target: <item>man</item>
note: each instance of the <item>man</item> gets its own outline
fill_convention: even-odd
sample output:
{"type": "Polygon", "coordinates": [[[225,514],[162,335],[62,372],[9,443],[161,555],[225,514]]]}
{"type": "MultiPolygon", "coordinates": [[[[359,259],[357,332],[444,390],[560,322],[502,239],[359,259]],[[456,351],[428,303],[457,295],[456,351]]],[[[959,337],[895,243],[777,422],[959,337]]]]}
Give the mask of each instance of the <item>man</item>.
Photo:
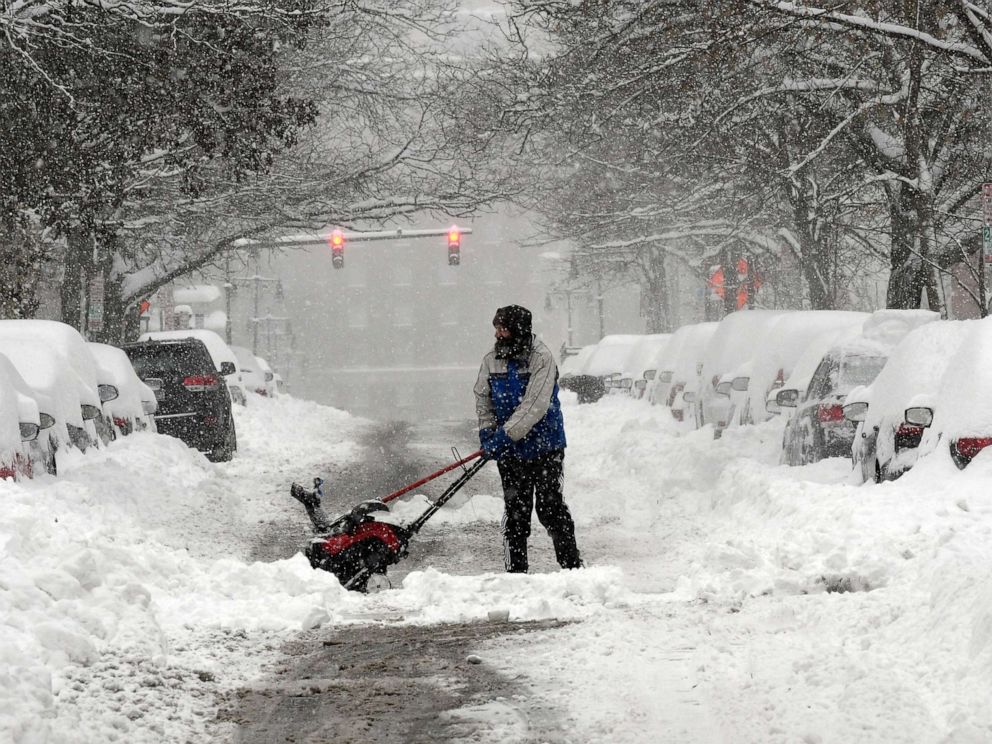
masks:
{"type": "Polygon", "coordinates": [[[505,510],[503,520],[504,558],[506,571],[526,573],[528,569],[527,543],[530,533],[531,513],[535,506],[539,520],[551,536],[559,565],[563,568],[580,568],[582,564],[576,544],[573,521],[562,495],[564,450],[566,443],[562,415],[558,398],[558,371],[550,348],[532,335],[532,317],[530,311],[520,306],[512,305],[498,309],[493,321],[496,339],[494,349],[484,357],[474,390],[480,431],[480,443],[487,458],[496,460],[504,492],[505,510]]]}

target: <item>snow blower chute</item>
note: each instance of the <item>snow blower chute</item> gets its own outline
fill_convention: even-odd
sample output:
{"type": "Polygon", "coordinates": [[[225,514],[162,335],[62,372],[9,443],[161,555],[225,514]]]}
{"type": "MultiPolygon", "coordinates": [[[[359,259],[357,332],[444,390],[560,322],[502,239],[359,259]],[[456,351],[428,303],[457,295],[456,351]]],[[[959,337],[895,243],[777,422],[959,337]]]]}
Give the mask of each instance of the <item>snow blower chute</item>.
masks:
{"type": "Polygon", "coordinates": [[[313,568],[325,570],[334,574],[346,589],[365,592],[370,578],[375,574],[385,574],[388,566],[395,564],[407,554],[409,541],[437,511],[455,495],[488,461],[484,458],[465,468],[467,463],[482,457],[483,451],[479,450],[382,498],[362,502],[346,513],[330,521],[321,508],[323,479],[315,478],[312,492],[295,482],[291,487],[291,495],[303,504],[317,534],[306,546],[305,553],[313,568]],[[388,503],[420,486],[458,468],[462,468],[462,472],[425,511],[409,524],[399,525],[377,519],[377,515],[389,512],[388,503]]]}

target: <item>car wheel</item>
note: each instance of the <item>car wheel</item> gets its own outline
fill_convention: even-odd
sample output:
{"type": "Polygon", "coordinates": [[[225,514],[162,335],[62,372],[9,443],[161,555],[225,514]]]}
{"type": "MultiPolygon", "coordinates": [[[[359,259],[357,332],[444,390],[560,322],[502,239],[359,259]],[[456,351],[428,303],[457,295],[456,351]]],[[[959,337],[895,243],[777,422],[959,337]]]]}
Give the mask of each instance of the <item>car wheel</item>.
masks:
{"type": "Polygon", "coordinates": [[[237,450],[237,444],[236,431],[232,420],[230,424],[223,444],[211,451],[208,455],[208,459],[214,462],[225,462],[230,461],[237,450]]]}

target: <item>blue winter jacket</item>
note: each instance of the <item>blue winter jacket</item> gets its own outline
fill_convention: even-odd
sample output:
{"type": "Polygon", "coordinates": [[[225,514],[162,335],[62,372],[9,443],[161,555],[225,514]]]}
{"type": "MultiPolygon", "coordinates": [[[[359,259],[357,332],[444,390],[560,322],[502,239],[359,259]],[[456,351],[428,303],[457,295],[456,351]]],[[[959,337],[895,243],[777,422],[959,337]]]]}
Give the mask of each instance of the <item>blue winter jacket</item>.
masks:
{"type": "Polygon", "coordinates": [[[563,420],[558,394],[558,370],[552,352],[544,343],[535,337],[532,344],[532,352],[525,358],[497,359],[493,350],[484,357],[474,390],[480,429],[502,427],[514,443],[509,455],[525,460],[532,460],[545,453],[564,448],[566,444],[563,420]]]}

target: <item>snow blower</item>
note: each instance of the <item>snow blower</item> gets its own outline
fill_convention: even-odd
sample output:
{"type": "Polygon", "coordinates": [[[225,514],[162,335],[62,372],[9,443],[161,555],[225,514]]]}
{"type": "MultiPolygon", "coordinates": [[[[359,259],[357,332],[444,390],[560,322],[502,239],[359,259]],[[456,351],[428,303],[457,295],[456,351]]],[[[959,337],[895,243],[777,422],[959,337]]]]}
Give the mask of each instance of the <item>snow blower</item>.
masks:
{"type": "Polygon", "coordinates": [[[329,521],[322,509],[323,479],[314,478],[314,490],[308,490],[296,482],[291,485],[291,495],[303,504],[317,534],[307,545],[304,552],[313,568],[325,570],[334,574],[346,589],[363,592],[367,591],[369,579],[375,574],[385,574],[388,567],[398,562],[407,554],[409,541],[437,511],[447,503],[489,460],[483,458],[466,468],[467,463],[483,456],[479,450],[382,498],[364,501],[335,519],[329,521]],[[381,518],[389,512],[389,502],[459,467],[463,471],[424,512],[409,524],[398,525],[381,518]]]}

